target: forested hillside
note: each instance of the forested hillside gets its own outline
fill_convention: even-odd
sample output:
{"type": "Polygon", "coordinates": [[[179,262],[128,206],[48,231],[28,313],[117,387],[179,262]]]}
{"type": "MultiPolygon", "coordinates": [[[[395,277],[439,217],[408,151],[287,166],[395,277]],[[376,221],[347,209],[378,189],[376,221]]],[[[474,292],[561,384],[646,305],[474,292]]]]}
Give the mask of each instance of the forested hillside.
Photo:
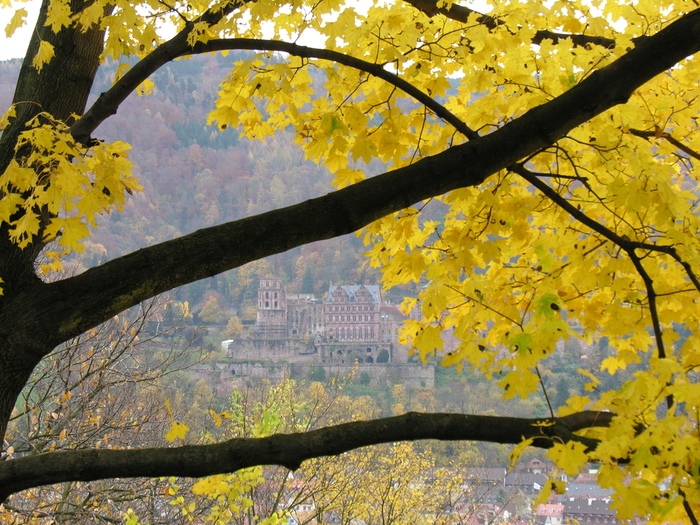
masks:
{"type": "MultiPolygon", "coordinates": [[[[131,160],[145,190],[129,199],[123,211],[104,218],[79,259],[87,267],[146,246],[209,226],[299,202],[329,192],[332,177],[326,169],[306,160],[290,135],[281,133],[264,141],[239,140],[235,129],[219,131],[216,126],[205,126],[206,115],[211,111],[218,86],[241,54],[211,54],[198,60],[180,60],[157,72],[152,79],[156,86],[148,96],[132,95],[115,116],[100,128],[99,139],[124,141],[140,146],[131,151],[131,160]]],[[[310,269],[315,292],[324,293],[329,282],[340,283],[375,282],[379,279],[377,271],[365,266],[362,256],[363,244],[356,236],[352,235],[323,242],[314,243],[188,286],[179,292],[179,298],[190,302],[195,313],[202,308],[212,292],[228,310],[238,309],[242,303],[253,299],[258,274],[274,275],[285,280],[291,291],[299,291],[305,272],[310,269]]],[[[0,106],[9,106],[20,65],[20,60],[0,62],[0,106]]],[[[118,65],[113,63],[99,72],[93,91],[94,98],[111,85],[118,65]]]]}

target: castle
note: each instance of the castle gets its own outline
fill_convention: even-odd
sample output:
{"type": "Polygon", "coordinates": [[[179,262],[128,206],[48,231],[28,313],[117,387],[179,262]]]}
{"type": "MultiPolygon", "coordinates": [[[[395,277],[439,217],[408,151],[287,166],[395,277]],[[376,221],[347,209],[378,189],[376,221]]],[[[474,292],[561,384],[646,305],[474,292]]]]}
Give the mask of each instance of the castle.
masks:
{"type": "Polygon", "coordinates": [[[231,375],[258,376],[262,377],[278,374],[281,364],[298,372],[304,368],[321,367],[331,373],[349,373],[353,368],[366,373],[375,384],[391,381],[397,381],[420,386],[432,386],[434,382],[434,370],[417,363],[408,363],[408,348],[398,342],[398,330],[405,318],[398,308],[383,300],[381,288],[377,285],[330,285],[325,299],[319,299],[313,294],[293,294],[288,292],[280,279],[266,278],[259,281],[256,327],[253,333],[245,334],[236,339],[221,342],[227,357],[234,364],[231,375]],[[391,370],[383,365],[392,364],[391,370]]]}
{"type": "Polygon", "coordinates": [[[308,362],[316,364],[342,364],[407,363],[409,349],[399,344],[397,330],[405,318],[397,307],[383,301],[381,289],[378,285],[330,285],[327,298],[321,301],[313,294],[288,294],[280,279],[260,279],[258,294],[257,319],[254,336],[237,341],[231,340],[221,343],[227,350],[227,357],[234,359],[257,359],[294,362],[308,362]]]}

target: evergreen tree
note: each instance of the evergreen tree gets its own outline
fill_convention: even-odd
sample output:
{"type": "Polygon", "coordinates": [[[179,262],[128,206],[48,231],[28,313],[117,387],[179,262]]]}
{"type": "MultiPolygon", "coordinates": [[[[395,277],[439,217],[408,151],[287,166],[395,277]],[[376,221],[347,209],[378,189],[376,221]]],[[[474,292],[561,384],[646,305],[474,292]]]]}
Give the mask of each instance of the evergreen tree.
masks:
{"type": "Polygon", "coordinates": [[[309,294],[314,292],[314,286],[311,269],[307,267],[304,274],[301,289],[301,293],[307,293],[309,294]]]}

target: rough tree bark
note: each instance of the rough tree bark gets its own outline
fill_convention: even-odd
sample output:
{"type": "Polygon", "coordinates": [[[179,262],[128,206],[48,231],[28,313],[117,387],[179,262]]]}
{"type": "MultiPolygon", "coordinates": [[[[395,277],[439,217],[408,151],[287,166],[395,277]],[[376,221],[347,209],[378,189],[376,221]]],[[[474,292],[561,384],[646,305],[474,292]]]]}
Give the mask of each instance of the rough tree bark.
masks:
{"type": "Polygon", "coordinates": [[[0,501],[15,492],[42,484],[70,481],[91,481],[108,478],[172,476],[185,477],[199,477],[261,465],[280,465],[295,471],[305,459],[335,455],[360,447],[397,441],[427,439],[456,440],[468,439],[507,444],[518,444],[524,439],[533,438],[533,447],[550,448],[554,440],[577,441],[592,449],[597,445],[596,440],[576,436],[573,432],[585,428],[609,426],[613,414],[588,411],[560,418],[546,419],[533,419],[455,414],[429,414],[411,413],[384,419],[347,423],[303,433],[273,435],[265,438],[239,438],[211,445],[188,446],[163,449],[69,451],[31,456],[8,462],[10,468],[0,470],[0,501]]]}
{"type": "MultiPolygon", "coordinates": [[[[491,133],[404,168],[379,175],[358,184],[300,204],[210,228],[129,254],[70,278],[52,283],[40,282],[34,271],[34,261],[43,246],[40,237],[22,251],[7,240],[7,231],[0,227],[0,276],[4,280],[0,306],[0,433],[4,433],[12,408],[32,370],[56,345],[106,320],[121,311],[168,290],[310,242],[353,232],[374,220],[422,200],[458,188],[478,185],[491,175],[554,143],[576,126],[627,100],[635,89],[700,49],[700,10],[688,14],[655,35],[644,40],[617,61],[593,73],[569,91],[491,133]]],[[[452,439],[480,439],[505,443],[519,442],[523,436],[537,437],[542,430],[530,420],[496,419],[486,427],[480,419],[452,416],[450,431],[445,430],[445,416],[411,416],[373,422],[374,427],[346,426],[307,435],[276,436],[260,442],[240,440],[219,445],[143,451],[77,451],[8,460],[0,463],[0,501],[17,490],[52,482],[126,476],[204,475],[262,463],[274,463],[295,467],[306,458],[345,451],[378,442],[425,438],[452,439]]],[[[104,40],[100,31],[61,30],[56,36],[39,19],[15,93],[19,116],[0,138],[0,168],[8,165],[18,133],[39,108],[61,118],[83,113],[104,40]],[[57,54],[39,75],[29,66],[41,38],[53,43],[57,54]]],[[[141,81],[168,61],[184,54],[243,47],[241,41],[213,41],[189,50],[185,47],[188,28],[150,55],[102,97],[72,128],[75,138],[87,143],[96,129],[141,81]]],[[[557,420],[552,428],[560,438],[572,439],[572,430],[601,424],[601,419],[583,414],[575,425],[572,419],[557,420]]],[[[287,47],[288,53],[309,54],[308,49],[287,47]]],[[[84,2],[73,0],[72,8],[78,10],[84,2]]]]}

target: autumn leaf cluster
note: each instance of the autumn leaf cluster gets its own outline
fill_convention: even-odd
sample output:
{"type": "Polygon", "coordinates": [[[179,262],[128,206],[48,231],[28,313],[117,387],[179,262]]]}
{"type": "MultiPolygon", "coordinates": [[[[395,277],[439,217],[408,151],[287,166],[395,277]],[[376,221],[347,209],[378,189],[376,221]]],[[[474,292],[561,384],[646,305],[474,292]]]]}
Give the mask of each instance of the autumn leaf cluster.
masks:
{"type": "MultiPolygon", "coordinates": [[[[501,386],[505,397],[547,395],[539,369],[564,340],[578,338],[589,344],[605,336],[614,351],[590,377],[589,391],[571,398],[562,414],[591,408],[616,413],[610,428],[589,435],[601,442],[594,452],[555,442],[551,454],[567,474],[583,469],[589,459],[600,463],[600,482],[617,490],[622,518],[634,511],[661,521],[692,515],[700,498],[697,367],[700,363],[699,319],[700,267],[697,164],[698,60],[689,58],[647,82],[614,108],[586,121],[561,137],[541,137],[546,146],[473,186],[455,190],[372,223],[363,232],[371,264],[381,267],[386,287],[413,282],[423,287],[418,299],[405,302],[406,312],[418,308],[422,318],[406,324],[402,337],[421,357],[481,372],[501,386]],[[601,377],[634,365],[644,365],[622,388],[601,392],[601,377]],[[421,211],[428,205],[443,206],[442,220],[424,221],[421,211]],[[442,332],[451,331],[460,342],[455,349],[443,349],[442,332]]],[[[146,57],[166,40],[164,28],[179,30],[185,41],[173,55],[238,48],[262,51],[238,62],[223,83],[208,122],[221,128],[237,126],[245,137],[263,139],[282,129],[292,129],[306,156],[328,166],[339,189],[371,176],[375,159],[396,170],[498,131],[577,87],[697,6],[692,2],[535,2],[497,1],[480,13],[444,2],[378,2],[361,8],[336,1],[174,2],[97,0],[72,13],[67,0],[51,0],[46,23],[51,29],[100,27],[106,31],[103,58],[146,57]],[[325,72],[324,85],[313,85],[310,67],[325,72]],[[323,47],[299,45],[312,32],[323,47]]],[[[97,215],[121,207],[127,194],[140,188],[130,174],[125,143],[82,142],[74,138],[84,116],[66,124],[42,113],[27,124],[15,147],[15,158],[0,177],[0,215],[13,242],[24,247],[37,237],[78,251],[97,215]]],[[[41,42],[31,64],[38,71],[47,66],[54,52],[51,42],[41,42]]],[[[130,84],[128,64],[119,68],[115,86],[130,84]]],[[[20,25],[26,13],[19,9],[7,28],[8,34],[20,25]]],[[[146,94],[153,85],[140,81],[132,88],[146,94]]],[[[11,123],[15,106],[2,119],[11,123]]]]}

